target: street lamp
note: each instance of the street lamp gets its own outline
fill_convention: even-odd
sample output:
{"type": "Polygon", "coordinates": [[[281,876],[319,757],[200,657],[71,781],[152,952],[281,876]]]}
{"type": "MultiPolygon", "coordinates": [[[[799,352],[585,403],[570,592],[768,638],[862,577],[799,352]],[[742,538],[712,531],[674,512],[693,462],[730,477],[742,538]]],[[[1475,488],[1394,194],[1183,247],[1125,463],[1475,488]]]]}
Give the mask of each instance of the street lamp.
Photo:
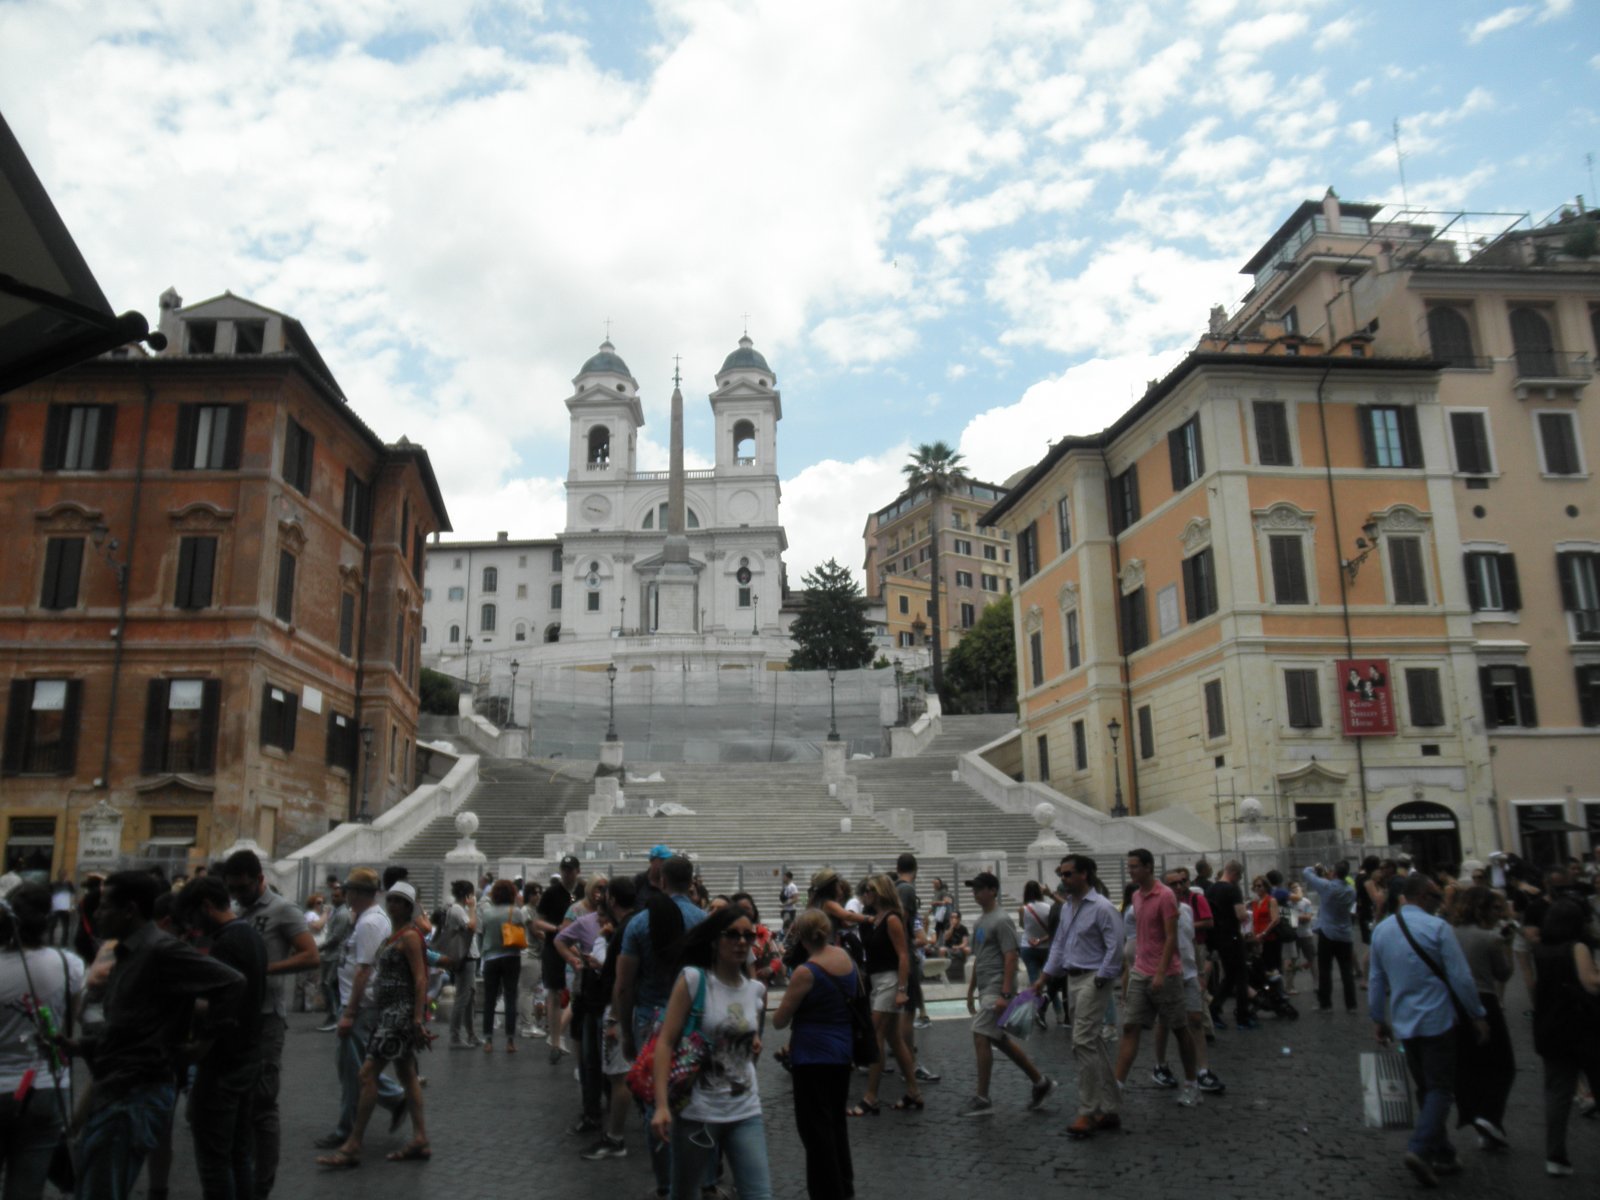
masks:
{"type": "Polygon", "coordinates": [[[471,686],[470,658],[471,649],[473,644],[473,638],[468,634],[465,639],[465,663],[464,674],[466,682],[471,686]]]}
{"type": "Polygon", "coordinates": [[[509,665],[511,677],[510,702],[506,726],[512,729],[516,728],[515,719],[515,697],[516,679],[519,668],[519,662],[514,658],[509,665]]]}
{"type": "Polygon", "coordinates": [[[759,621],[758,617],[759,605],[759,598],[757,594],[752,592],[751,596],[753,613],[752,636],[759,636],[759,621]]]}
{"type": "Polygon", "coordinates": [[[371,821],[368,804],[370,781],[370,768],[374,730],[370,725],[363,725],[360,730],[360,736],[364,747],[362,778],[362,790],[360,807],[357,817],[358,822],[367,823],[371,821]]]}
{"type": "Polygon", "coordinates": [[[840,740],[836,722],[835,683],[837,672],[836,664],[830,662],[827,667],[827,675],[830,685],[830,730],[826,739],[831,742],[836,742],[840,740]]]}
{"type": "Polygon", "coordinates": [[[1120,758],[1118,754],[1118,745],[1121,729],[1120,723],[1114,716],[1106,727],[1112,741],[1114,765],[1115,791],[1115,800],[1111,815],[1115,817],[1125,817],[1130,814],[1124,803],[1120,775],[1120,758]]]}
{"type": "Polygon", "coordinates": [[[897,656],[893,665],[896,694],[896,711],[894,724],[898,726],[903,724],[903,718],[904,708],[902,694],[902,685],[903,669],[901,661],[897,656]]]}
{"type": "Polygon", "coordinates": [[[604,739],[608,742],[614,742],[619,741],[614,719],[614,689],[615,681],[618,672],[615,663],[610,663],[606,672],[609,688],[608,717],[608,728],[604,739]]]}
{"type": "Polygon", "coordinates": [[[1341,565],[1350,584],[1354,583],[1360,568],[1376,547],[1378,528],[1376,523],[1370,520],[1362,526],[1363,536],[1356,539],[1355,546],[1360,552],[1355,558],[1341,561],[1341,565]]]}

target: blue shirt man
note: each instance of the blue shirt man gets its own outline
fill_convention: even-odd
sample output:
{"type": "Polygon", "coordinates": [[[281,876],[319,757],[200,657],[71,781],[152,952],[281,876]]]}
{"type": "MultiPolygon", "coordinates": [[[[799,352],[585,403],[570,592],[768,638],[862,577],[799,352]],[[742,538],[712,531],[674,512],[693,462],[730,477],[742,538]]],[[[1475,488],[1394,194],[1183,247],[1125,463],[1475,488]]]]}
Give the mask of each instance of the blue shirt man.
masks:
{"type": "Polygon", "coordinates": [[[1321,877],[1313,867],[1306,867],[1303,873],[1304,883],[1318,895],[1319,907],[1312,929],[1335,941],[1349,943],[1353,941],[1353,912],[1355,896],[1354,890],[1342,877],[1330,879],[1321,877]]]}

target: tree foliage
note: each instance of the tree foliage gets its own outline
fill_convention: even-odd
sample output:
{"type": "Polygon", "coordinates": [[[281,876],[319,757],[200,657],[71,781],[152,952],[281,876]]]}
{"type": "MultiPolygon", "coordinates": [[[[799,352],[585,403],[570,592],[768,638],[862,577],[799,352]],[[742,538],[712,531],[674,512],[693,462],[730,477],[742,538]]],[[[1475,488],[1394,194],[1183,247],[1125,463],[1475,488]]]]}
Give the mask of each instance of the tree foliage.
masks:
{"type": "Polygon", "coordinates": [[[847,568],[831,559],[805,575],[806,601],[792,627],[791,634],[796,646],[788,663],[793,670],[818,670],[833,665],[841,669],[855,669],[871,665],[874,655],[871,630],[866,615],[868,603],[847,568]]]}
{"type": "Polygon", "coordinates": [[[1017,663],[1013,624],[1013,601],[1009,594],[989,604],[950,654],[945,675],[947,707],[954,712],[1012,711],[1016,708],[1017,682],[1017,663]]]}
{"type": "Polygon", "coordinates": [[[935,692],[943,696],[941,587],[939,549],[941,532],[937,517],[937,499],[968,479],[964,466],[963,456],[943,441],[920,444],[902,469],[910,490],[925,488],[932,494],[933,527],[930,542],[930,597],[932,612],[931,667],[932,685],[935,692]]]}
{"type": "Polygon", "coordinates": [[[420,677],[420,706],[423,713],[453,716],[458,715],[458,689],[448,676],[424,667],[420,677]]]}

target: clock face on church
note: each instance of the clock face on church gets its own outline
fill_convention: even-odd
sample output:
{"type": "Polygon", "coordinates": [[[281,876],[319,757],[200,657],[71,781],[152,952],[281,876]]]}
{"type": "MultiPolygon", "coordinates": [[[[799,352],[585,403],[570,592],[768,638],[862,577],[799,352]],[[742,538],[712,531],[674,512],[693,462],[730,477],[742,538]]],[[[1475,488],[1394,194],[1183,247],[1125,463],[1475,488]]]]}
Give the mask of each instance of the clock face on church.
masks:
{"type": "Polygon", "coordinates": [[[611,511],[610,501],[603,496],[597,495],[591,495],[584,500],[581,507],[582,514],[589,519],[598,521],[607,518],[611,511]]]}

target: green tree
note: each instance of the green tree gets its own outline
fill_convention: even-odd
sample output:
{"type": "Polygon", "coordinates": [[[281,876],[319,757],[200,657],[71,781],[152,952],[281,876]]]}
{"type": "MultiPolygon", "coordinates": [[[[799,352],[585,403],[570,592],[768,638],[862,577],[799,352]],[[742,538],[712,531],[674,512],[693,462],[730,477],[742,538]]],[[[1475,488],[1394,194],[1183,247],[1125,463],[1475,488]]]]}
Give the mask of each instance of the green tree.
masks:
{"type": "Polygon", "coordinates": [[[420,706],[423,713],[453,716],[458,714],[458,689],[448,676],[424,667],[420,676],[420,706]]]}
{"type": "Polygon", "coordinates": [[[943,441],[920,444],[902,469],[910,490],[924,489],[930,493],[930,599],[932,608],[931,681],[934,692],[943,696],[941,633],[940,529],[938,519],[938,499],[968,481],[963,462],[963,456],[943,441]]]}
{"type": "Polygon", "coordinates": [[[791,633],[796,646],[789,661],[790,668],[800,670],[820,670],[832,665],[844,670],[870,666],[873,660],[872,634],[866,615],[867,601],[848,570],[831,559],[803,577],[806,594],[804,606],[794,622],[791,633]]]}
{"type": "Polygon", "coordinates": [[[1015,709],[1017,689],[1017,663],[1013,624],[1013,604],[1011,596],[1007,595],[989,604],[951,652],[946,677],[948,701],[953,712],[1011,711],[1015,709]]]}

